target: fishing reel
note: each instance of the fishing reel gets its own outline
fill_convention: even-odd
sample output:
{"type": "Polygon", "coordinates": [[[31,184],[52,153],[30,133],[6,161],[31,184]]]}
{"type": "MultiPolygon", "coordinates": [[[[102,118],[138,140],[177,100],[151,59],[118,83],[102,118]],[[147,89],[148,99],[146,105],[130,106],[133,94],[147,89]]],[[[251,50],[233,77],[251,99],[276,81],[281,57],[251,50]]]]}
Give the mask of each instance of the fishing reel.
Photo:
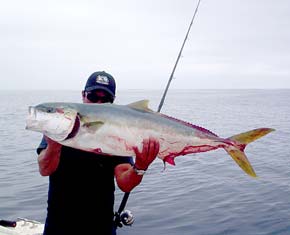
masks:
{"type": "Polygon", "coordinates": [[[133,215],[131,211],[127,210],[123,210],[119,215],[119,213],[115,213],[115,222],[118,227],[122,227],[123,225],[127,226],[131,226],[134,222],[135,220],[133,215]]]}
{"type": "Polygon", "coordinates": [[[121,223],[127,226],[131,226],[134,223],[135,219],[131,211],[127,210],[123,210],[125,211],[122,211],[120,215],[120,219],[121,223]]]}

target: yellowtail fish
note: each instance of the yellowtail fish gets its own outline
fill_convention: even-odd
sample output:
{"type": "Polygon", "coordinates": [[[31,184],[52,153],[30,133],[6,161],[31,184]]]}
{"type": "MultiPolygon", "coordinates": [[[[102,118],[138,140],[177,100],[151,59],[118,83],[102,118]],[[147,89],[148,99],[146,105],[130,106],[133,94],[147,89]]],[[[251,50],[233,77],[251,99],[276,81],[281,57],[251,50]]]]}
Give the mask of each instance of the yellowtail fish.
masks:
{"type": "Polygon", "coordinates": [[[141,149],[143,140],[152,137],[157,139],[160,143],[159,158],[168,163],[174,165],[174,159],[179,156],[194,153],[205,152],[221,148],[223,148],[248,175],[255,177],[257,176],[244,152],[246,146],[253,141],[275,130],[271,128],[260,128],[226,138],[222,138],[207,129],[153,111],[149,109],[147,100],[143,100],[127,105],[105,104],[58,103],[46,103],[40,104],[34,107],[29,107],[29,113],[26,123],[26,129],[43,133],[43,134],[65,146],[83,150],[100,154],[122,156],[134,156],[134,145],[141,149]]]}

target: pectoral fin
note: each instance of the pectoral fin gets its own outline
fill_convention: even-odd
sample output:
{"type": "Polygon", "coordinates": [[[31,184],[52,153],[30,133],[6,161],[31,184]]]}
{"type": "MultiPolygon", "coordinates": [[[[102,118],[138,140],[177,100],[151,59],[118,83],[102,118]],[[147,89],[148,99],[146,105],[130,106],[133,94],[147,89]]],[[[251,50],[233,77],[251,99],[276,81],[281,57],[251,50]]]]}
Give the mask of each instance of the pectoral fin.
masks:
{"type": "Polygon", "coordinates": [[[88,132],[95,132],[104,125],[104,122],[100,121],[96,121],[92,122],[88,122],[84,123],[83,127],[84,126],[86,129],[87,127],[88,132]]]}

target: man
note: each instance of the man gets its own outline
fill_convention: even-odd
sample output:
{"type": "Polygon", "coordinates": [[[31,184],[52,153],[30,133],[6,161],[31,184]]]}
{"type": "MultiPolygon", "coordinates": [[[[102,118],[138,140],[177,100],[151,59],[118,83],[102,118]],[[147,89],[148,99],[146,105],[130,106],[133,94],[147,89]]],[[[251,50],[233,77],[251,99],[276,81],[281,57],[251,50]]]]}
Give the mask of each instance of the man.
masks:
{"type": "MultiPolygon", "coordinates": [[[[120,189],[125,192],[129,192],[141,182],[144,173],[152,162],[156,157],[159,150],[159,142],[153,139],[149,139],[143,140],[143,148],[140,152],[136,146],[134,149],[136,157],[134,166],[130,157],[104,156],[67,147],[60,144],[44,136],[37,150],[38,154],[38,161],[40,174],[44,176],[49,176],[49,186],[47,216],[45,224],[44,235],[110,235],[114,234],[113,223],[114,197],[115,184],[114,183],[114,176],[120,189]]],[[[82,91],[82,98],[84,103],[113,103],[115,96],[115,91],[116,87],[114,78],[109,74],[105,72],[94,72],[88,79],[84,91],[82,91]]]]}

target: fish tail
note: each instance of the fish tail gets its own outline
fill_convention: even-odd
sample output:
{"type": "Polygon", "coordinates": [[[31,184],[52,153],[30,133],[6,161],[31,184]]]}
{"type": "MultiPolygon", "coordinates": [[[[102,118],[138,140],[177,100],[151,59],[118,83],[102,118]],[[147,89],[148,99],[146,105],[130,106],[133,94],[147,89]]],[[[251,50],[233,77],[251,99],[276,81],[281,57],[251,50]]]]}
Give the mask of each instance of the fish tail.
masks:
{"type": "Polygon", "coordinates": [[[234,144],[232,145],[228,145],[223,148],[227,151],[227,152],[240,167],[249,175],[253,177],[257,177],[257,176],[247,157],[244,152],[245,147],[250,143],[260,138],[273,131],[274,131],[274,129],[268,128],[258,128],[260,129],[256,129],[236,135],[229,137],[228,140],[234,144]]]}

